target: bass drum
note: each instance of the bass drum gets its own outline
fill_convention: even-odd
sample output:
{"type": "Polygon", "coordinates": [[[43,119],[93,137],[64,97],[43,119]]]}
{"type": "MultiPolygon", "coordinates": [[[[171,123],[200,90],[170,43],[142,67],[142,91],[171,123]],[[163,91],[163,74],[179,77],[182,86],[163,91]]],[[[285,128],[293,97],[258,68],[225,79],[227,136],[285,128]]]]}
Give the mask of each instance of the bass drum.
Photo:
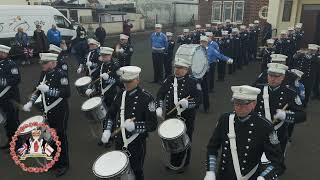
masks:
{"type": "Polygon", "coordinates": [[[208,62],[206,53],[204,49],[199,45],[195,44],[182,44],[178,49],[176,53],[175,58],[181,58],[190,61],[192,65],[191,66],[192,74],[195,78],[199,79],[203,77],[207,71],[209,66],[208,67],[208,62]]]}

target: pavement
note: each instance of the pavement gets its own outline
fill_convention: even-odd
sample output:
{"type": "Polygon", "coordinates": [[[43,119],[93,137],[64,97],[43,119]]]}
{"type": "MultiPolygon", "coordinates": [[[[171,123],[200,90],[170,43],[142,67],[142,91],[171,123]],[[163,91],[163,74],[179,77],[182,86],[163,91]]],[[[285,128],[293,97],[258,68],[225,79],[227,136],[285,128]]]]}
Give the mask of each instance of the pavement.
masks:
{"type": "MultiPolygon", "coordinates": [[[[232,106],[230,102],[231,96],[230,85],[251,84],[259,73],[259,63],[253,63],[232,75],[227,76],[225,82],[216,82],[215,94],[210,94],[210,101],[211,105],[209,113],[205,114],[202,107],[199,109],[196,120],[192,148],[192,157],[190,167],[182,174],[175,174],[167,171],[164,167],[163,162],[166,157],[162,150],[160,138],[156,132],[150,133],[147,145],[147,152],[145,164],[145,180],[199,180],[203,179],[205,172],[206,146],[215,126],[218,117],[223,113],[232,110],[232,106]]],[[[0,170],[1,180],[16,180],[20,179],[29,180],[52,180],[56,179],[67,180],[92,180],[97,179],[92,172],[92,165],[99,155],[110,150],[97,146],[98,140],[91,135],[87,120],[80,108],[85,99],[78,95],[74,86],[74,81],[79,77],[76,73],[76,64],[73,58],[68,59],[70,81],[72,93],[70,100],[70,115],[68,129],[69,150],[70,158],[70,169],[64,177],[56,178],[52,173],[40,174],[31,174],[24,172],[18,167],[14,163],[10,158],[9,154],[4,151],[0,151],[0,170]]],[[[303,124],[296,125],[293,141],[288,150],[288,153],[286,158],[287,170],[280,180],[319,180],[318,173],[320,158],[319,154],[320,148],[319,133],[320,122],[318,119],[320,115],[319,109],[320,105],[320,101],[312,100],[308,108],[308,120],[303,124]]],[[[145,34],[135,35],[133,41],[135,51],[132,60],[132,64],[142,67],[141,82],[141,86],[155,95],[160,86],[158,85],[149,83],[153,80],[153,75],[149,36],[145,34]]],[[[38,81],[40,73],[40,66],[36,64],[21,67],[22,78],[22,82],[20,86],[21,94],[21,102],[24,104],[38,81]]],[[[21,113],[21,121],[38,114],[21,113]]],[[[109,38],[106,43],[112,47],[117,39],[109,38]]]]}

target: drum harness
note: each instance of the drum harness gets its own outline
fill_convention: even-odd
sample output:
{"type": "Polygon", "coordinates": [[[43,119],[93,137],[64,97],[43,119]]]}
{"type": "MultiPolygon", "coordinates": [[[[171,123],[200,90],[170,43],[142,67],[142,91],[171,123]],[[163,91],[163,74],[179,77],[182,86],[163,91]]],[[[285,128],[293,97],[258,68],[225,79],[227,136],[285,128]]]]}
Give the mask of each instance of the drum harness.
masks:
{"type": "Polygon", "coordinates": [[[237,179],[240,180],[248,180],[256,171],[259,165],[258,163],[247,175],[243,176],[242,175],[240,169],[239,160],[237,151],[236,140],[236,136],[234,126],[234,122],[235,114],[230,114],[229,117],[229,131],[228,135],[230,143],[230,147],[232,158],[233,164],[237,179]]]}
{"type": "MultiPolygon", "coordinates": [[[[106,88],[103,88],[102,83],[103,85],[103,79],[102,77],[100,82],[101,92],[101,96],[102,96],[112,87],[113,83],[109,83],[106,88]]],[[[102,74],[102,71],[104,64],[103,62],[100,69],[100,74],[102,74]]],[[[109,74],[110,70],[109,72],[106,74],[109,74]]]]}
{"type": "MultiPolygon", "coordinates": [[[[87,66],[89,73],[90,77],[91,76],[93,72],[97,70],[97,68],[95,68],[91,70],[90,66],[87,66]]],[[[91,50],[88,54],[87,58],[87,62],[89,62],[90,61],[91,63],[90,58],[92,52],[91,50]]]]}
{"type": "Polygon", "coordinates": [[[0,96],[0,98],[6,94],[9,90],[11,87],[12,86],[7,86],[7,87],[2,90],[4,91],[1,91],[0,96]]]}

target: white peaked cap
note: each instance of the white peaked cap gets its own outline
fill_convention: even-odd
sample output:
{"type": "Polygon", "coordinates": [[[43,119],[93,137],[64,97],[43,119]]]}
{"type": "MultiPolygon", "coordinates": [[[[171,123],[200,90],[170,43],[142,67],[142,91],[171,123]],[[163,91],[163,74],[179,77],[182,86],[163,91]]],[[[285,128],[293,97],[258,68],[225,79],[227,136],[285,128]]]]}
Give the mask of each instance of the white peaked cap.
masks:
{"type": "Polygon", "coordinates": [[[231,89],[233,93],[232,97],[235,99],[242,100],[257,100],[257,96],[260,94],[261,90],[257,88],[251,86],[245,85],[241,85],[243,86],[232,86],[231,89]]]}
{"type": "Polygon", "coordinates": [[[259,24],[260,23],[259,20],[254,20],[254,24],[259,24]]]}
{"type": "Polygon", "coordinates": [[[297,23],[295,27],[298,28],[302,28],[303,24],[301,23],[297,23]]]}
{"type": "Polygon", "coordinates": [[[274,44],[275,40],[273,39],[268,39],[267,42],[267,44],[274,44]]]}
{"type": "Polygon", "coordinates": [[[304,73],[302,71],[295,69],[293,69],[289,70],[300,78],[302,77],[304,73]]]}
{"type": "Polygon", "coordinates": [[[281,29],[280,34],[287,34],[287,30],[282,30],[281,29]]]}
{"type": "Polygon", "coordinates": [[[0,45],[0,52],[9,53],[9,52],[11,48],[7,46],[3,45],[0,45]]]}
{"type": "Polygon", "coordinates": [[[141,68],[136,66],[123,66],[125,67],[121,67],[117,72],[118,75],[120,76],[121,80],[128,81],[130,81],[138,78],[141,71],[141,68]]]}
{"type": "Polygon", "coordinates": [[[173,33],[171,32],[166,32],[166,36],[173,36],[173,33]]]}
{"type": "Polygon", "coordinates": [[[174,66],[175,65],[176,66],[180,66],[189,68],[191,65],[191,61],[181,58],[175,58],[174,66]]]}
{"type": "Polygon", "coordinates": [[[222,31],[222,35],[228,35],[228,31],[222,31]]]}
{"type": "Polygon", "coordinates": [[[129,38],[130,37],[124,34],[120,34],[120,39],[123,39],[128,40],[129,38]]]}
{"type": "Polygon", "coordinates": [[[254,24],[250,24],[247,26],[251,27],[254,27],[254,24]]]}
{"type": "Polygon", "coordinates": [[[114,51],[114,49],[109,47],[100,47],[100,54],[112,55],[114,51]]]}
{"type": "Polygon", "coordinates": [[[155,24],[155,28],[162,28],[162,24],[155,24]]]}
{"type": "Polygon", "coordinates": [[[288,58],[288,56],[281,54],[273,54],[269,56],[272,58],[284,58],[284,59],[288,58]]]}
{"type": "Polygon", "coordinates": [[[40,61],[45,62],[53,61],[57,61],[58,55],[59,54],[49,53],[41,53],[39,55],[40,57],[40,61]]]}
{"type": "Polygon", "coordinates": [[[240,28],[241,29],[246,29],[246,26],[245,25],[241,25],[240,28]]]}
{"type": "Polygon", "coordinates": [[[197,24],[199,25],[194,26],[197,28],[201,28],[201,25],[197,24]]]}
{"type": "Polygon", "coordinates": [[[232,31],[234,33],[238,33],[239,31],[239,29],[237,28],[233,28],[232,31]]]}
{"type": "Polygon", "coordinates": [[[268,73],[269,73],[283,74],[284,75],[288,69],[288,66],[284,65],[285,64],[275,63],[268,63],[267,68],[268,66],[268,73]]]}
{"type": "Polygon", "coordinates": [[[59,47],[53,44],[50,44],[49,47],[49,51],[53,51],[59,53],[63,50],[59,47]]]}
{"type": "Polygon", "coordinates": [[[190,32],[190,30],[188,29],[183,29],[183,32],[186,33],[190,32]]]}
{"type": "Polygon", "coordinates": [[[204,35],[200,36],[200,41],[204,41],[208,42],[208,40],[209,40],[207,36],[202,36],[204,35]]]}
{"type": "Polygon", "coordinates": [[[213,36],[213,33],[211,32],[205,32],[205,35],[208,36],[213,36]]]}
{"type": "Polygon", "coordinates": [[[286,59],[289,58],[285,55],[281,54],[272,54],[271,56],[270,54],[271,60],[271,62],[276,63],[285,64],[286,63],[286,59]]]}
{"type": "Polygon", "coordinates": [[[90,38],[87,40],[88,44],[94,44],[98,46],[100,46],[100,43],[94,39],[92,38],[90,38]]]}
{"type": "Polygon", "coordinates": [[[308,44],[308,49],[311,50],[318,50],[319,46],[316,44],[308,44]]]}
{"type": "Polygon", "coordinates": [[[225,22],[226,23],[231,23],[231,20],[230,19],[226,19],[225,22]]]}
{"type": "Polygon", "coordinates": [[[211,27],[211,24],[206,24],[205,26],[208,28],[209,27],[211,27]]]}

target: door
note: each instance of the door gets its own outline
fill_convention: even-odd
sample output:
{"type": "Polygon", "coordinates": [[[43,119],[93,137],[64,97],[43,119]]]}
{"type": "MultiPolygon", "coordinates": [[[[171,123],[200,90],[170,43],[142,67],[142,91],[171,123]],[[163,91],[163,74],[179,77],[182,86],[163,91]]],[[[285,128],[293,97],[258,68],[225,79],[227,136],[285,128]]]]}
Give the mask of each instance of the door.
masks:
{"type": "Polygon", "coordinates": [[[320,31],[320,5],[303,5],[301,16],[301,21],[303,24],[303,29],[305,33],[305,34],[302,41],[302,46],[300,47],[307,47],[307,44],[312,43],[319,44],[320,42],[320,36],[318,32],[320,31]]]}

